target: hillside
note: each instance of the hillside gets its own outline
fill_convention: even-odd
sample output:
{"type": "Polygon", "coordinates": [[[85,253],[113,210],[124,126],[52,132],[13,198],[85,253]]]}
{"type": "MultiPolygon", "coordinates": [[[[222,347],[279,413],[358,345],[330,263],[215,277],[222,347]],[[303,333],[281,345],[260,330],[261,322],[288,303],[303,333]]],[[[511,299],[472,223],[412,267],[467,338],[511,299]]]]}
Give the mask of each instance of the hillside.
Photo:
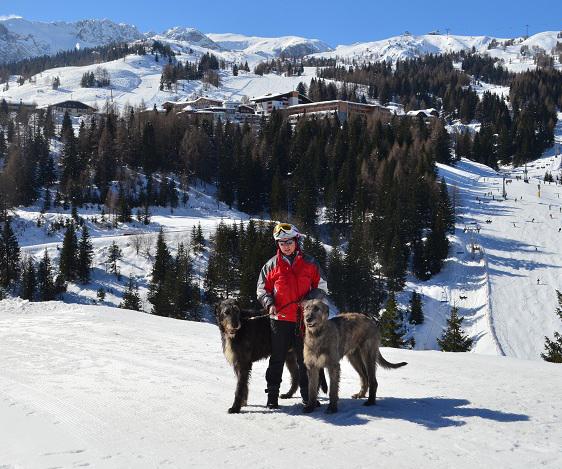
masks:
{"type": "Polygon", "coordinates": [[[278,411],[265,410],[264,377],[266,362],[259,362],[254,369],[248,404],[241,414],[232,415],[225,412],[232,402],[235,378],[222,353],[218,328],[214,325],[180,321],[105,307],[70,305],[57,302],[34,304],[11,299],[0,302],[0,434],[0,462],[7,468],[30,468],[91,466],[107,468],[202,467],[278,467],[279,463],[296,467],[372,467],[374,461],[382,467],[456,468],[489,467],[557,467],[562,456],[561,401],[562,371],[559,365],[480,355],[383,349],[384,357],[393,362],[405,360],[409,363],[404,369],[379,372],[378,406],[367,408],[348,397],[357,390],[358,378],[347,361],[343,361],[339,414],[325,415],[326,397],[321,396],[322,407],[312,414],[302,415],[299,399],[287,400],[278,411]]]}
{"type": "MultiPolygon", "coordinates": [[[[559,185],[543,185],[540,200],[535,187],[548,169],[555,176],[560,174],[560,154],[551,149],[529,168],[532,179],[529,185],[514,177],[522,174],[522,167],[511,171],[506,200],[501,200],[502,175],[486,167],[464,160],[453,167],[440,165],[438,170],[456,196],[458,221],[449,256],[442,273],[427,282],[410,279],[399,299],[405,310],[412,290],[422,293],[426,323],[410,329],[409,336],[414,335],[417,349],[435,349],[451,307],[457,305],[460,314],[466,317],[465,328],[475,340],[474,352],[539,360],[545,337],[558,328],[555,313],[555,289],[562,289],[560,270],[562,258],[558,247],[562,217],[559,185]],[[478,251],[472,258],[472,235],[478,251]]],[[[80,81],[85,72],[94,71],[101,64],[47,70],[20,86],[12,79],[9,88],[0,92],[0,97],[14,101],[34,102],[41,106],[69,99],[79,100],[102,109],[106,102],[111,102],[121,111],[130,106],[160,107],[164,101],[192,98],[201,94],[219,98],[238,99],[294,89],[300,81],[307,83],[316,75],[315,67],[306,67],[302,76],[287,77],[271,73],[261,76],[245,71],[234,77],[230,70],[220,71],[223,86],[216,88],[196,80],[183,82],[171,90],[158,90],[163,63],[152,56],[130,56],[103,64],[111,76],[112,88],[81,88],[80,81]],[[50,86],[55,77],[60,77],[61,85],[56,91],[50,86]]],[[[139,253],[134,246],[137,241],[126,233],[152,240],[161,227],[166,231],[173,250],[181,242],[187,242],[191,229],[200,222],[208,238],[221,219],[228,221],[248,220],[248,215],[227,208],[215,201],[213,188],[190,188],[188,204],[175,210],[153,208],[151,225],[146,226],[138,222],[120,226],[117,230],[90,221],[101,209],[92,206],[80,210],[79,215],[88,220],[95,248],[95,268],[92,284],[85,286],[71,285],[64,301],[83,303],[92,303],[100,286],[108,291],[104,304],[116,306],[120,303],[124,284],[107,273],[107,252],[114,240],[125,252],[120,269],[125,278],[131,274],[138,278],[146,312],[151,310],[145,296],[152,260],[149,252],[139,253]]],[[[194,61],[208,51],[236,61],[251,57],[269,57],[294,40],[296,45],[302,43],[301,38],[264,39],[232,34],[203,34],[194,29],[174,28],[158,36],[159,40],[167,41],[180,54],[177,59],[194,61]]],[[[42,202],[38,201],[35,206],[17,211],[18,219],[15,228],[24,251],[38,260],[47,246],[51,258],[57,261],[63,232],[48,233],[48,228],[69,216],[69,211],[45,213],[46,226],[39,228],[37,224],[42,202]]],[[[349,49],[322,53],[342,57],[354,57],[393,44],[405,51],[407,44],[416,54],[447,51],[447,47],[487,49],[492,38],[474,38],[437,35],[419,37],[405,36],[384,42],[356,45],[349,49]]],[[[546,32],[530,37],[523,45],[549,47],[556,43],[556,32],[546,32]]],[[[516,57],[520,42],[499,52],[513,55],[512,65],[530,64],[529,59],[516,57]]],[[[476,88],[479,93],[489,91],[506,96],[508,88],[480,83],[476,88]]],[[[206,263],[205,255],[195,260],[200,287],[206,263]]],[[[562,139],[561,113],[555,135],[562,139]]],[[[473,121],[469,128],[478,128],[479,124],[473,121]]],[[[328,46],[317,43],[319,49],[328,46]]]]}
{"type": "MultiPolygon", "coordinates": [[[[562,222],[560,195],[562,186],[553,184],[541,185],[541,198],[537,193],[537,185],[547,169],[555,175],[560,173],[561,155],[552,155],[529,165],[530,184],[515,179],[522,174],[522,168],[513,169],[507,188],[507,200],[501,200],[502,175],[484,166],[465,160],[453,167],[440,165],[439,172],[445,179],[456,201],[458,221],[455,234],[451,236],[451,249],[442,272],[425,283],[411,277],[400,299],[403,309],[407,309],[411,291],[415,290],[422,294],[425,323],[419,326],[410,326],[410,335],[414,335],[418,350],[437,350],[436,338],[440,337],[452,305],[459,306],[459,314],[466,317],[464,325],[467,333],[475,339],[474,352],[539,360],[544,347],[544,337],[561,328],[555,312],[556,300],[555,289],[562,290],[561,276],[562,256],[559,250],[562,222]],[[472,257],[472,235],[477,250],[472,257]]],[[[207,239],[221,220],[229,222],[249,219],[246,215],[216,203],[211,189],[191,188],[186,208],[181,206],[174,210],[153,207],[150,226],[137,222],[122,224],[116,229],[92,222],[92,217],[100,215],[96,207],[79,209],[79,215],[86,219],[95,249],[93,278],[90,285],[70,284],[65,302],[95,303],[97,290],[102,287],[108,291],[103,304],[118,306],[127,278],[132,275],[138,279],[144,310],[150,312],[151,304],[145,299],[153,261],[152,254],[157,231],[163,228],[173,253],[181,241],[187,245],[193,227],[200,223],[207,239]],[[108,250],[113,241],[120,246],[124,255],[118,265],[124,278],[120,281],[107,271],[108,250]]],[[[32,255],[38,262],[47,247],[50,258],[57,262],[65,230],[49,235],[49,228],[59,220],[71,216],[69,212],[44,214],[44,227],[37,227],[41,202],[34,207],[16,211],[18,218],[14,226],[24,253],[32,255]]],[[[196,274],[201,287],[207,257],[198,255],[195,259],[196,274]]]]}

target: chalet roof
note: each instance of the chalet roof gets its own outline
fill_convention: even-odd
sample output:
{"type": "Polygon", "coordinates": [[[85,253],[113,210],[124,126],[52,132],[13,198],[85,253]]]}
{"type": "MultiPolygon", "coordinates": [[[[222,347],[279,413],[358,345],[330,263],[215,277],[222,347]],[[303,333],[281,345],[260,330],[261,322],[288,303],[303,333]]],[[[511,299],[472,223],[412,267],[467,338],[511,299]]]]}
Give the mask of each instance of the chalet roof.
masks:
{"type": "Polygon", "coordinates": [[[71,100],[67,100],[65,101],[53,104],[52,106],[57,107],[61,107],[75,109],[94,109],[93,107],[79,101],[71,100]]]}
{"type": "MultiPolygon", "coordinates": [[[[290,92],[275,94],[270,93],[266,95],[259,97],[252,98],[251,101],[256,103],[260,102],[273,101],[273,100],[280,101],[288,99],[292,96],[293,92],[291,90],[290,92]]],[[[299,102],[304,103],[311,103],[314,102],[302,94],[298,93],[298,98],[299,102]]]]}
{"type": "Polygon", "coordinates": [[[310,101],[311,102],[290,106],[286,109],[289,110],[299,108],[313,108],[341,104],[347,104],[357,108],[369,109],[375,111],[383,111],[388,109],[381,106],[373,104],[360,103],[356,102],[340,100],[331,100],[327,101],[320,101],[316,102],[310,101]]]}

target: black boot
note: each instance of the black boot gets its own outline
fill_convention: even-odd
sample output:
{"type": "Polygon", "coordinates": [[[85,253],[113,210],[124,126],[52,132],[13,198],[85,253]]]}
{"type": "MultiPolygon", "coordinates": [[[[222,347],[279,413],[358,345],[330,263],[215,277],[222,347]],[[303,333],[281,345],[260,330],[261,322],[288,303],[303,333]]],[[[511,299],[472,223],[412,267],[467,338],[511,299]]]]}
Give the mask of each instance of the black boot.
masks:
{"type": "Polygon", "coordinates": [[[278,409],[279,407],[278,401],[279,391],[272,390],[268,390],[266,389],[267,394],[268,392],[268,397],[266,407],[270,409],[278,409]]]}

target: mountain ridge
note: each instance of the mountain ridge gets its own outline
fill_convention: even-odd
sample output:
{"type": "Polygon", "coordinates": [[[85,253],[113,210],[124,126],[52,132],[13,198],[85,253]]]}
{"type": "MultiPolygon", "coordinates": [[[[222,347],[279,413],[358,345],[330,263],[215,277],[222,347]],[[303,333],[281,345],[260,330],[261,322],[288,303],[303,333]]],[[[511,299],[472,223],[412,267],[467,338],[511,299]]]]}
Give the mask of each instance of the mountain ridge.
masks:
{"type": "Polygon", "coordinates": [[[232,33],[204,33],[195,28],[176,26],[160,33],[153,31],[142,33],[133,25],[125,23],[116,23],[108,19],[85,19],[74,22],[55,21],[51,23],[27,20],[21,17],[0,18],[0,63],[19,60],[44,55],[50,55],[77,47],[94,47],[122,41],[132,42],[144,39],[154,39],[176,42],[208,51],[223,52],[228,60],[256,62],[281,56],[296,57],[311,56],[321,58],[339,58],[367,61],[394,60],[412,58],[431,53],[436,54],[449,52],[472,51],[505,59],[520,57],[522,47],[527,45],[526,57],[532,56],[537,50],[542,49],[549,53],[562,40],[558,31],[545,31],[530,37],[506,38],[496,38],[492,36],[459,36],[435,32],[416,36],[408,33],[385,39],[338,46],[334,48],[319,39],[312,39],[295,36],[287,36],[268,38],[232,33]]]}

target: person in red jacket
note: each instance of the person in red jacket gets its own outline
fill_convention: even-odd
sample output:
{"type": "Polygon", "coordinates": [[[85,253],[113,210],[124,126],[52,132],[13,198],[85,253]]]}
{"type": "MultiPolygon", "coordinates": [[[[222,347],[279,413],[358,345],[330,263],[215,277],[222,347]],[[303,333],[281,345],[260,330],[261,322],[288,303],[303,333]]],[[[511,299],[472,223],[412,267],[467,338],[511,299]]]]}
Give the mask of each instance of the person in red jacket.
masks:
{"type": "Polygon", "coordinates": [[[304,404],[308,403],[308,383],[306,367],[303,361],[303,333],[301,328],[300,301],[304,299],[323,298],[327,295],[327,286],[326,277],[317,261],[311,256],[304,253],[299,244],[300,233],[293,224],[281,223],[274,227],[273,236],[278,248],[277,254],[264,265],[260,273],[257,285],[257,298],[270,315],[271,325],[272,351],[266,375],[268,399],[267,408],[278,409],[278,399],[284,363],[290,346],[295,346],[299,371],[299,387],[304,404]]]}

